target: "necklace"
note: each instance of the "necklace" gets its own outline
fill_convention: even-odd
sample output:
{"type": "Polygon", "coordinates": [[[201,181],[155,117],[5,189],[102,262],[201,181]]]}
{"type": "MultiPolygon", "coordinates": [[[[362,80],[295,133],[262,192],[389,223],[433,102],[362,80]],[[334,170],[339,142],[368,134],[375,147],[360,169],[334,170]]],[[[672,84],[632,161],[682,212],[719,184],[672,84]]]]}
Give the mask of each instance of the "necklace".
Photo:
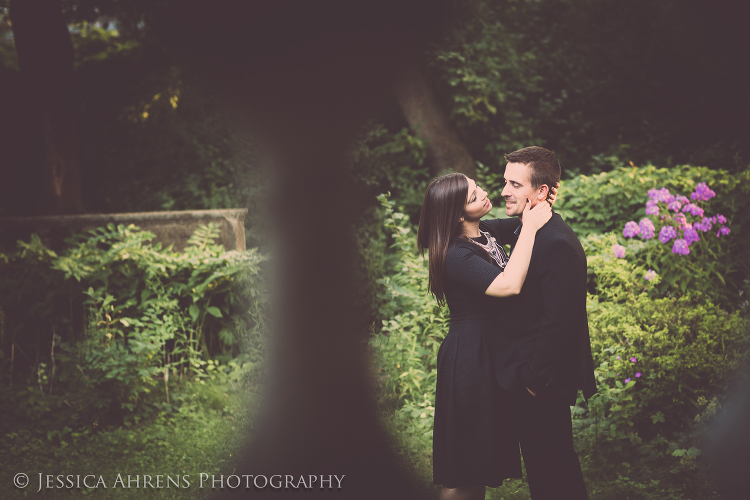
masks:
{"type": "Polygon", "coordinates": [[[470,241],[485,250],[501,269],[504,269],[508,261],[508,257],[503,248],[498,245],[495,238],[489,235],[487,232],[480,230],[480,234],[486,238],[487,243],[483,244],[473,239],[469,238],[470,241]]]}

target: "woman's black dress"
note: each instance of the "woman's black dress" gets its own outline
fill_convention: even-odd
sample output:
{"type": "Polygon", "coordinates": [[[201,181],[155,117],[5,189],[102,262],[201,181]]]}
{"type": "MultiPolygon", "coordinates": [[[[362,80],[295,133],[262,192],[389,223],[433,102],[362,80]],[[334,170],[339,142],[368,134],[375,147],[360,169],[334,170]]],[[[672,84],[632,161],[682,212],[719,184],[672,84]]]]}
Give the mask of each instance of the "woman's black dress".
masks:
{"type": "MultiPolygon", "coordinates": [[[[521,477],[519,443],[507,392],[496,383],[488,345],[489,336],[502,334],[497,329],[499,300],[483,293],[502,270],[482,248],[462,238],[457,238],[451,244],[446,257],[444,290],[451,318],[449,331],[439,350],[437,364],[437,380],[433,442],[433,482],[450,488],[483,485],[493,487],[499,486],[506,477],[521,477]]],[[[510,243],[519,222],[515,218],[480,221],[480,229],[495,237],[499,243],[510,243]]]]}

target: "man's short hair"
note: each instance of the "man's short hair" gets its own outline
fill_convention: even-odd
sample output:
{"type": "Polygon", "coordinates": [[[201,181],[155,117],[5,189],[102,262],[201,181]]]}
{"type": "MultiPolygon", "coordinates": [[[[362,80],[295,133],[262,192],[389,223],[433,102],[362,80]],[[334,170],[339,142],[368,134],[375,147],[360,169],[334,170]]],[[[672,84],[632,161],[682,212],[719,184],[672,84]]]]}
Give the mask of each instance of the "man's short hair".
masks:
{"type": "Polygon", "coordinates": [[[559,163],[553,152],[541,147],[534,146],[521,149],[504,155],[508,162],[525,164],[529,166],[530,170],[530,182],[533,188],[537,189],[542,185],[547,185],[550,190],[554,186],[560,181],[561,169],[559,163]]]}

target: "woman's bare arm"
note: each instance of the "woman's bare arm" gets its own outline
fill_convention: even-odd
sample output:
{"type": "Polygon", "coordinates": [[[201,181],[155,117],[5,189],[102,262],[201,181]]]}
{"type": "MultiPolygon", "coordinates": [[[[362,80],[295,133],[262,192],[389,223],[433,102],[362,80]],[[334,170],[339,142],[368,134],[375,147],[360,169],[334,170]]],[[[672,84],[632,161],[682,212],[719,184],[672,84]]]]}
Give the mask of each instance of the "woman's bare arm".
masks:
{"type": "Polygon", "coordinates": [[[552,214],[550,204],[545,201],[538,203],[532,211],[528,200],[522,217],[523,223],[521,231],[513,252],[503,272],[499,274],[486,290],[485,294],[497,297],[505,297],[519,294],[522,287],[528,270],[537,230],[550,220],[552,214]]]}

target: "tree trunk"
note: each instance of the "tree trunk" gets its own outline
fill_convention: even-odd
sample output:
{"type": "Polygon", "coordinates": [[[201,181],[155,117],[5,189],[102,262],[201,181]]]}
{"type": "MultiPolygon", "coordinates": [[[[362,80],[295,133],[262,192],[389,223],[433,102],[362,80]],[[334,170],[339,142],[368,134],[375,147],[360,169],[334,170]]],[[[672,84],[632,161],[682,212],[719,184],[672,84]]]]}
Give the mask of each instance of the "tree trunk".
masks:
{"type": "Polygon", "coordinates": [[[60,0],[10,0],[10,12],[21,77],[23,81],[27,110],[33,122],[33,138],[29,141],[26,153],[29,159],[28,163],[35,175],[31,175],[35,204],[35,213],[40,214],[76,214],[82,212],[81,179],[75,128],[75,109],[73,79],[74,54],[71,39],[63,17],[60,0]]]}
{"type": "MultiPolygon", "coordinates": [[[[364,206],[346,172],[346,155],[367,117],[380,108],[393,87],[393,77],[414,64],[413,54],[420,54],[422,42],[442,20],[442,3],[428,0],[310,1],[235,2],[215,0],[207,13],[205,2],[178,0],[179,8],[168,10],[163,31],[186,60],[198,66],[197,71],[215,80],[220,90],[253,121],[274,164],[275,177],[265,217],[271,222],[274,253],[273,306],[263,398],[245,459],[237,466],[236,475],[282,474],[295,478],[345,476],[343,487],[318,480],[305,491],[286,488],[268,492],[247,490],[242,495],[258,497],[321,499],[428,499],[400,464],[380,423],[364,346],[360,342],[351,269],[348,233],[364,206]]],[[[220,498],[236,498],[235,492],[226,489],[220,498]]]]}
{"type": "Polygon", "coordinates": [[[402,74],[395,87],[395,94],[406,119],[410,126],[420,138],[426,141],[428,146],[428,156],[430,172],[434,175],[438,175],[446,170],[450,170],[462,173],[470,177],[476,177],[476,167],[474,161],[449,121],[446,115],[440,107],[433,92],[419,67],[413,67],[402,74]]]}

